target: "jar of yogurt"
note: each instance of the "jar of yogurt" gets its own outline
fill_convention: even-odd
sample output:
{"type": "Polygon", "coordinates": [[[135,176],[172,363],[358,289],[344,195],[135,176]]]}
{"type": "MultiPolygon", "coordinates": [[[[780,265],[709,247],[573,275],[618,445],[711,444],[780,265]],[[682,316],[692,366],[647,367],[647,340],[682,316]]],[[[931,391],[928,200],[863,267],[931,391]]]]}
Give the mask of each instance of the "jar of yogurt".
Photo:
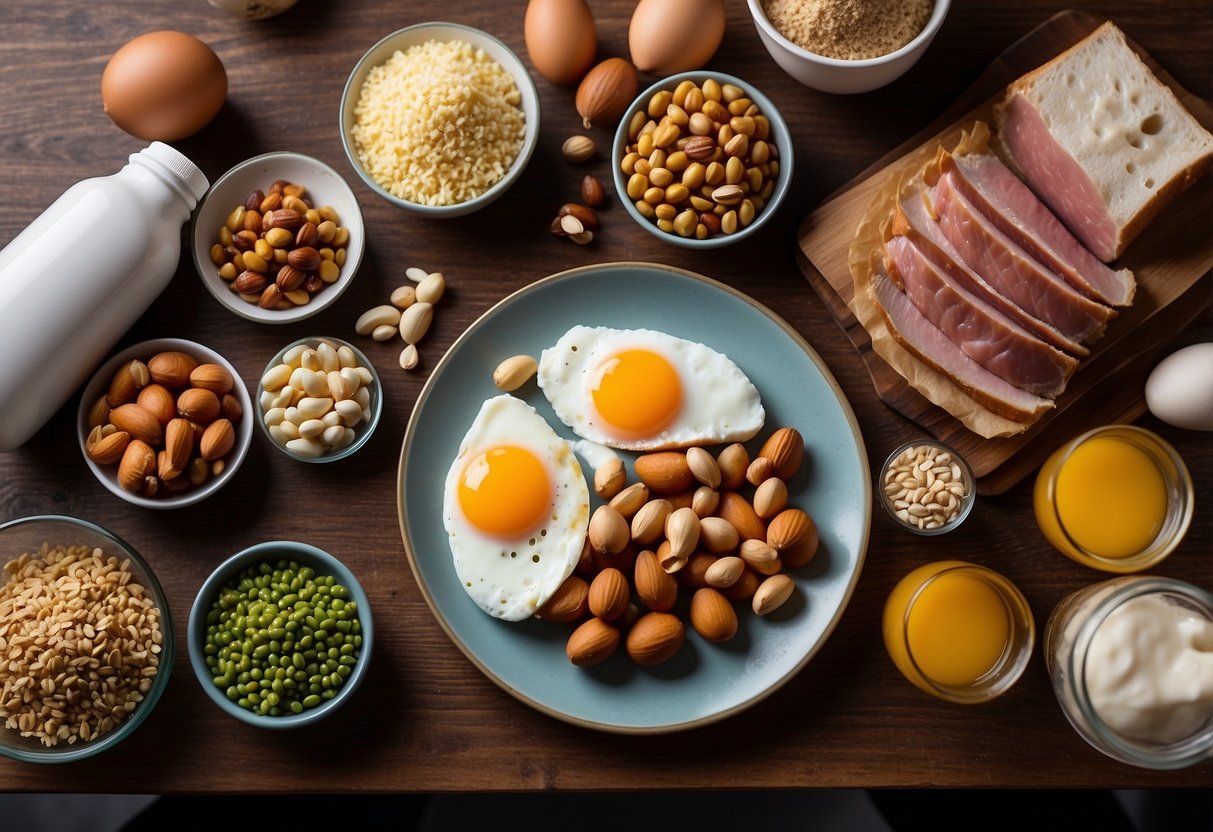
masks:
{"type": "Polygon", "coordinates": [[[1044,639],[1045,656],[1054,690],[1065,716],[1081,736],[1102,753],[1127,764],[1152,769],[1177,769],[1213,758],[1213,594],[1177,579],[1139,575],[1112,579],[1081,589],[1062,600],[1049,616],[1044,639]]]}

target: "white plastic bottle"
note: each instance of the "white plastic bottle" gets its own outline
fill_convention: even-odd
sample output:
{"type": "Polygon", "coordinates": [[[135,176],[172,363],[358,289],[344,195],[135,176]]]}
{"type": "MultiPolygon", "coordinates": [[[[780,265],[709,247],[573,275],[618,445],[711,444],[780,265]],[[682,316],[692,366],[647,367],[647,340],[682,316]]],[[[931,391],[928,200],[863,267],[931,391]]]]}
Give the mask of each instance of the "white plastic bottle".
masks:
{"type": "Polygon", "coordinates": [[[189,159],[165,143],[156,142],[129,157],[129,163],[114,175],[85,180],[71,187],[0,252],[0,453],[19,447],[44,425],[107,356],[111,349],[170,282],[179,262],[182,226],[210,184],[205,176],[189,159]]]}

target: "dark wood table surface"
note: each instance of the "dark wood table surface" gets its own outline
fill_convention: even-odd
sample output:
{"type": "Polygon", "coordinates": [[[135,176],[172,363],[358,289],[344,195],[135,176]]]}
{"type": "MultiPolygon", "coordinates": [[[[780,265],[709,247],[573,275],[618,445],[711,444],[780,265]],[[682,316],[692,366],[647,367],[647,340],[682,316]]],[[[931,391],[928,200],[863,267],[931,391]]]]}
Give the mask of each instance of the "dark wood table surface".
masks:
{"type": "MultiPolygon", "coordinates": [[[[519,184],[489,209],[462,219],[429,222],[392,208],[358,182],[342,152],[337,126],[339,97],[349,71],[365,49],[396,27],[442,18],[487,29],[524,56],[522,0],[388,3],[368,0],[304,0],[283,16],[256,24],[238,20],[204,2],[58,0],[6,8],[0,58],[0,240],[8,241],[75,180],[115,172],[144,143],[122,132],[102,113],[98,83],[107,59],[123,42],[144,31],[171,28],[195,34],[214,47],[229,72],[228,105],[208,128],[176,145],[214,178],[246,157],[278,148],[304,152],[332,164],[354,184],[368,227],[368,252],[355,282],[339,302],[309,321],[290,326],[261,326],[236,317],[213,300],[184,256],[172,283],[121,343],[173,335],[195,339],[224,352],[252,388],[270,354],[293,338],[322,332],[353,339],[356,316],[384,299],[410,264],[444,272],[450,285],[413,374],[396,367],[399,344],[366,346],[384,378],[385,419],[364,450],[340,464],[307,467],[285,458],[259,434],[236,481],[198,506],[171,512],[140,510],[113,497],[92,478],[76,446],[73,399],[26,446],[0,456],[0,521],[33,513],[66,513],[99,522],[124,537],[151,560],[170,597],[180,646],[170,686],[146,723],[116,750],[81,763],[49,767],[0,760],[0,790],[100,792],[383,792],[481,790],[945,786],[1159,787],[1213,785],[1213,764],[1167,773],[1138,770],[1103,758],[1070,729],[1053,696],[1040,650],[1013,691],[986,706],[962,707],[931,699],[902,678],[885,653],[880,634],[881,605],[897,580],[918,564],[941,558],[971,559],[1003,572],[1025,591],[1041,629],[1051,609],[1066,593],[1107,577],[1066,560],[1045,542],[1032,519],[1030,478],[998,497],[983,497],[961,531],[933,540],[907,535],[877,511],[861,578],[837,629],[803,671],[756,707],[703,729],[649,738],[604,734],[566,724],[522,705],[481,674],[448,639],[425,603],[406,561],[396,507],[397,462],[410,409],[441,352],[494,301],[536,279],[573,266],[641,259],[687,268],[727,282],[783,315],[823,357],[855,410],[874,470],[895,445],[923,432],[879,401],[859,358],[800,273],[794,257],[797,225],[823,199],[944,111],[1004,48],[1064,7],[1042,0],[957,0],[928,55],[907,75],[882,91],[852,97],[823,95],[798,85],[767,56],[742,0],[729,0],[726,38],[709,66],[739,75],[767,92],[789,120],[798,159],[792,193],[768,227],[744,243],[715,252],[690,253],[661,242],[634,225],[617,202],[604,213],[605,231],[584,249],[547,233],[554,209],[576,192],[581,173],[560,159],[560,144],[579,127],[571,91],[538,80],[543,113],[539,148],[519,184]],[[346,709],[310,730],[260,731],[232,720],[204,698],[184,652],[185,618],[202,580],[228,553],[274,537],[306,540],[346,560],[370,592],[379,637],[368,678],[346,709]]],[[[1213,98],[1213,8],[1208,4],[1110,0],[1072,5],[1112,18],[1192,92],[1213,98]]],[[[1213,587],[1213,445],[1210,435],[1176,430],[1148,416],[1138,421],[1171,441],[1189,463],[1198,493],[1195,523],[1181,548],[1155,571],[1213,587]]],[[[593,0],[601,56],[624,54],[631,1],[593,0]]],[[[1174,344],[1213,340],[1213,319],[1207,313],[1174,344]]],[[[587,169],[609,182],[609,165],[602,154],[587,169]]],[[[605,148],[607,130],[590,133],[605,148]]]]}

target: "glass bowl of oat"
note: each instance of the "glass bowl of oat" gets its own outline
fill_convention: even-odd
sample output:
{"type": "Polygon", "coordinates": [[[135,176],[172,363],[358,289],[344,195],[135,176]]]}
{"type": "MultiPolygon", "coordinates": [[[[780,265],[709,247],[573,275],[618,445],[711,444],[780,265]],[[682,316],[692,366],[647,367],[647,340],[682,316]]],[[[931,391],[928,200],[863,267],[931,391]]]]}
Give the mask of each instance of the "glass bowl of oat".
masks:
{"type": "Polygon", "coordinates": [[[0,580],[0,646],[6,659],[0,666],[0,755],[31,763],[65,763],[90,757],[121,743],[150,715],[169,681],[174,658],[173,628],[167,598],[150,566],[132,546],[108,530],[89,521],[61,515],[31,515],[0,524],[0,559],[5,565],[0,580]]]}
{"type": "Polygon", "coordinates": [[[848,94],[868,92],[890,84],[912,68],[925,53],[944,22],[950,7],[949,0],[746,0],[757,32],[774,61],[786,72],[802,84],[822,92],[848,94]]]}

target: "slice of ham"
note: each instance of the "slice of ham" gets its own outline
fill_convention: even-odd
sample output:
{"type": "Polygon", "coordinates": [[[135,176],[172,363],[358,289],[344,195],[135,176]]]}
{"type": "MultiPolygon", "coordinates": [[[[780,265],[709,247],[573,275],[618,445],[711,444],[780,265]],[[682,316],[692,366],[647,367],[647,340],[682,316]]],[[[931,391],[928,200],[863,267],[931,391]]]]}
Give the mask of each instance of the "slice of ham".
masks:
{"type": "Polygon", "coordinates": [[[1053,405],[1051,400],[1025,391],[996,376],[962,351],[937,327],[922,314],[905,293],[899,290],[888,276],[878,270],[870,275],[869,291],[894,339],[912,355],[950,380],[976,402],[993,413],[1016,422],[1029,422],[1053,405]]]}
{"type": "Polygon", "coordinates": [[[1077,360],[1044,342],[1008,318],[981,298],[967,290],[904,237],[895,236],[885,243],[890,275],[901,287],[917,309],[967,355],[987,370],[1017,387],[1038,395],[1054,397],[1060,394],[1077,366],[1077,360]]]}
{"type": "Polygon", "coordinates": [[[1009,318],[1051,345],[1072,355],[1082,357],[1090,354],[1088,349],[1060,332],[1056,327],[1031,314],[1021,306],[1015,303],[966,265],[960,255],[943,234],[938,223],[931,215],[921,195],[910,195],[901,201],[892,228],[894,234],[904,235],[924,254],[977,296],[982,298],[1009,318]]]}
{"type": "Polygon", "coordinates": [[[1115,306],[1131,305],[1136,285],[1132,272],[1127,269],[1112,270],[1081,243],[1033,192],[1002,161],[992,154],[975,154],[956,156],[944,153],[940,159],[940,169],[949,186],[960,192],[996,227],[1040,262],[1067,281],[1073,287],[1096,300],[1115,306]]]}
{"type": "Polygon", "coordinates": [[[1087,248],[1103,261],[1111,262],[1117,255],[1118,230],[1098,189],[1076,161],[1054,139],[1039,112],[1017,91],[1005,100],[1000,113],[1000,138],[1016,164],[1041,197],[1087,248]]]}
{"type": "Polygon", "coordinates": [[[928,192],[941,230],[969,267],[1011,300],[1033,315],[1051,324],[1068,337],[1084,343],[1092,343],[1103,335],[1108,320],[1116,314],[1114,310],[1077,292],[1063,280],[1049,271],[994,226],[961,194],[949,187],[947,178],[943,178],[928,192]]]}

